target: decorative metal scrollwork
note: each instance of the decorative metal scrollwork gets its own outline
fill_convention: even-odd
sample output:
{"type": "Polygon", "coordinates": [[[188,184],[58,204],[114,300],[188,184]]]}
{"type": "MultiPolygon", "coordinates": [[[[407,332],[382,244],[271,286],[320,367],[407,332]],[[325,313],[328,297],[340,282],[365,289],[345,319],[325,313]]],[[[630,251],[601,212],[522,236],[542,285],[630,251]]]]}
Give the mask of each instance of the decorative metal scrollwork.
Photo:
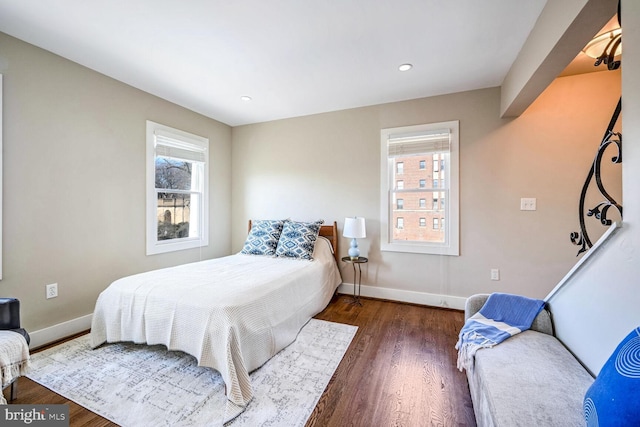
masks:
{"type": "MultiPolygon", "coordinates": [[[[619,68],[621,64],[621,60],[615,60],[614,58],[619,47],[621,47],[622,37],[621,31],[616,34],[612,36],[602,53],[596,60],[593,66],[598,66],[603,63],[607,66],[608,70],[615,70],[619,68]]],[[[619,0],[618,5],[617,17],[618,19],[618,25],[621,26],[621,3],[619,0]]]]}
{"type": "MultiPolygon", "coordinates": [[[[605,199],[587,212],[586,216],[598,219],[602,225],[609,226],[612,222],[608,216],[609,211],[613,206],[622,218],[623,207],[615,201],[605,189],[601,177],[601,166],[604,153],[610,145],[614,144],[617,149],[617,155],[610,160],[614,163],[622,163],[622,133],[612,132],[621,112],[622,98],[620,98],[607,128],[581,192],[579,204],[579,216],[580,232],[571,232],[570,237],[573,244],[580,247],[576,257],[585,252],[593,246],[588,234],[585,223],[585,200],[588,189],[594,177],[598,189],[605,199]]],[[[607,65],[608,70],[617,70],[621,64],[621,60],[614,60],[617,50],[622,45],[621,31],[611,38],[601,54],[593,65],[597,66],[603,63],[607,65]]],[[[618,23],[621,27],[621,9],[619,0],[618,5],[618,23]]]]}
{"type": "Polygon", "coordinates": [[[607,66],[608,70],[615,70],[619,68],[621,64],[621,60],[616,60],[614,59],[616,52],[622,41],[621,36],[621,32],[612,36],[605,48],[603,52],[595,61],[594,66],[598,66],[603,63],[607,66]]]}
{"type": "Polygon", "coordinates": [[[594,177],[598,189],[602,195],[606,200],[599,203],[594,207],[588,210],[586,216],[598,219],[602,225],[609,226],[612,222],[608,216],[609,209],[614,207],[622,218],[623,207],[605,190],[601,177],[601,169],[603,157],[606,150],[613,144],[617,150],[617,154],[610,160],[614,163],[622,163],[622,133],[612,132],[621,111],[621,97],[616,108],[598,150],[591,168],[582,189],[579,204],[579,214],[580,232],[571,232],[570,237],[573,244],[580,246],[577,256],[586,251],[593,246],[588,234],[585,223],[585,197],[594,177]]]}

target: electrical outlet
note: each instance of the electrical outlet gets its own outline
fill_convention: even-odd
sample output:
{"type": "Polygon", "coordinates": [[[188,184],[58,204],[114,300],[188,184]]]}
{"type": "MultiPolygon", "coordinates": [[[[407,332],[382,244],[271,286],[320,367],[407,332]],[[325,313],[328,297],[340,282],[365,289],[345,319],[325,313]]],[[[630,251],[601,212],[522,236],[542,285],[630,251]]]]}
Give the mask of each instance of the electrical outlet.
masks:
{"type": "Polygon", "coordinates": [[[521,198],[521,203],[520,210],[525,211],[535,211],[537,207],[536,204],[537,201],[536,198],[521,198]]]}
{"type": "Polygon", "coordinates": [[[491,280],[498,281],[500,280],[500,274],[499,269],[491,269],[490,275],[491,279],[491,280]]]}
{"type": "Polygon", "coordinates": [[[52,284],[46,285],[46,298],[49,299],[54,298],[58,296],[58,286],[57,282],[52,284]]]}

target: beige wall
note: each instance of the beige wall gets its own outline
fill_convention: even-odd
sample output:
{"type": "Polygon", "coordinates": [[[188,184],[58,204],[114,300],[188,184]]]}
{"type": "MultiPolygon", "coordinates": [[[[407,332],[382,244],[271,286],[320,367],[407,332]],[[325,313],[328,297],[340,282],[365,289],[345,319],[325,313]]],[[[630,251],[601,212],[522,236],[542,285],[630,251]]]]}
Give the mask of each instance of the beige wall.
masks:
{"type": "Polygon", "coordinates": [[[18,297],[21,301],[23,325],[31,332],[92,313],[98,295],[111,281],[127,274],[228,254],[230,247],[230,127],[145,93],[42,50],[0,33],[0,72],[4,77],[4,158],[3,277],[0,283],[0,296],[18,297]],[[147,119],[209,138],[210,142],[210,245],[206,248],[152,256],[145,256],[145,128],[147,119]],[[45,284],[59,283],[59,298],[45,300],[45,284]]]}
{"type": "MultiPolygon", "coordinates": [[[[557,79],[522,116],[516,119],[500,119],[500,89],[495,88],[237,127],[232,130],[232,182],[233,250],[239,250],[246,234],[246,220],[250,218],[277,218],[337,220],[341,229],[345,216],[365,216],[367,223],[367,238],[358,240],[362,254],[371,258],[363,277],[364,293],[409,299],[450,306],[449,296],[465,297],[477,292],[503,291],[543,298],[575,263],[577,249],[569,242],[569,233],[577,229],[577,207],[580,189],[620,92],[620,72],[601,73],[557,79]],[[460,120],[461,186],[461,256],[457,257],[380,252],[379,207],[379,129],[449,120],[460,120]],[[538,210],[534,212],[519,211],[520,197],[537,197],[538,210]],[[501,281],[490,281],[490,268],[500,268],[501,281]]],[[[343,268],[344,282],[352,282],[351,271],[343,268]]],[[[343,238],[341,253],[345,255],[349,242],[343,238]]],[[[619,176],[616,193],[620,193],[619,176]]]]}

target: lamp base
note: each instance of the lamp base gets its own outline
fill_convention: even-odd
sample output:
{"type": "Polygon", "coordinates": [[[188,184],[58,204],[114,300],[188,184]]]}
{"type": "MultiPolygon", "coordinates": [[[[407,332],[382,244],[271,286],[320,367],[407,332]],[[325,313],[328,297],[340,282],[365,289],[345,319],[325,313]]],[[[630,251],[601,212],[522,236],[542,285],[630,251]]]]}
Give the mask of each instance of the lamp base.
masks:
{"type": "Polygon", "coordinates": [[[360,251],[357,244],[356,238],[353,238],[351,241],[349,250],[348,251],[349,257],[350,255],[351,260],[355,260],[359,258],[360,252],[360,251]]]}

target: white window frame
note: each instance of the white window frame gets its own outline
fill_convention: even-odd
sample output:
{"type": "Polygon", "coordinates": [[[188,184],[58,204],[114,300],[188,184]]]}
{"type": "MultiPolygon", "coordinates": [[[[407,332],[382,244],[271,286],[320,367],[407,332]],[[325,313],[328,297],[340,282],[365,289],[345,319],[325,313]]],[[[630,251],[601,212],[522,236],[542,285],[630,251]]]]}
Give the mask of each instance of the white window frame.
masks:
{"type": "Polygon", "coordinates": [[[380,224],[381,250],[386,251],[429,254],[459,256],[459,132],[459,120],[445,122],[381,129],[381,147],[380,182],[381,199],[380,213],[381,219],[380,224]],[[393,157],[389,157],[389,140],[400,137],[409,137],[423,134],[436,133],[448,129],[450,137],[448,166],[441,167],[439,173],[447,185],[445,188],[438,188],[438,194],[445,193],[445,220],[448,226],[445,230],[444,242],[396,241],[392,239],[394,226],[393,221],[393,157]]]}
{"type": "Polygon", "coordinates": [[[151,255],[208,246],[209,224],[209,198],[208,194],[209,172],[209,139],[150,121],[146,121],[146,186],[147,190],[146,213],[147,218],[146,241],[146,254],[151,255]],[[181,150],[191,151],[199,157],[203,158],[203,166],[202,175],[194,178],[201,188],[191,189],[202,194],[200,206],[194,210],[192,204],[191,221],[195,221],[197,235],[181,238],[158,241],[157,236],[158,225],[157,208],[157,191],[155,185],[155,165],[157,142],[158,137],[167,141],[174,141],[175,145],[181,150]]]}

